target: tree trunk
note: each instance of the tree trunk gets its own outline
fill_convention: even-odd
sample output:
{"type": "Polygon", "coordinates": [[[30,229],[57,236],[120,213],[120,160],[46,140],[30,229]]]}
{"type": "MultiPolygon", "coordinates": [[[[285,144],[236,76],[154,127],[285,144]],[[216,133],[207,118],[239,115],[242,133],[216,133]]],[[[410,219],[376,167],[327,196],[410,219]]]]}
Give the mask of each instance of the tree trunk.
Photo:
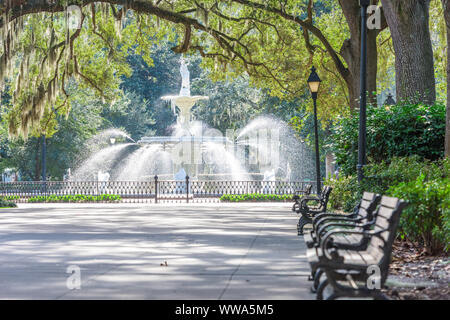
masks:
{"type": "Polygon", "coordinates": [[[35,164],[34,181],[40,181],[41,167],[41,156],[40,158],[41,150],[41,142],[40,144],[41,139],[37,138],[36,139],[36,147],[35,152],[36,150],[35,157],[35,164]]]}
{"type": "MultiPolygon", "coordinates": [[[[347,40],[341,50],[341,52],[348,67],[349,73],[344,79],[346,82],[348,89],[351,112],[359,107],[360,91],[360,54],[361,46],[360,35],[358,39],[352,38],[347,40]]],[[[368,32],[367,53],[367,92],[369,99],[369,103],[376,104],[377,79],[377,58],[376,39],[377,35],[373,32],[368,32]]]]}
{"type": "Polygon", "coordinates": [[[381,0],[383,6],[384,14],[391,32],[394,48],[396,60],[395,61],[397,93],[397,101],[407,100],[413,103],[422,102],[433,104],[436,98],[436,93],[433,54],[429,26],[429,10],[430,0],[381,0]]]}
{"type": "MultiPolygon", "coordinates": [[[[447,97],[446,118],[445,141],[445,156],[450,159],[450,49],[447,49],[447,97]]],[[[443,7],[444,11],[444,16],[446,24],[447,36],[447,48],[450,48],[450,0],[442,0],[443,7]]]]}
{"type": "MultiPolygon", "coordinates": [[[[361,8],[359,4],[359,0],[340,0],[339,2],[345,16],[350,32],[350,38],[345,40],[340,52],[348,67],[348,74],[344,78],[348,87],[350,106],[351,112],[359,107],[360,91],[360,64],[361,42],[361,8]]],[[[376,103],[377,75],[377,36],[381,30],[368,30],[367,43],[367,92],[369,96],[369,103],[376,103]]]]}

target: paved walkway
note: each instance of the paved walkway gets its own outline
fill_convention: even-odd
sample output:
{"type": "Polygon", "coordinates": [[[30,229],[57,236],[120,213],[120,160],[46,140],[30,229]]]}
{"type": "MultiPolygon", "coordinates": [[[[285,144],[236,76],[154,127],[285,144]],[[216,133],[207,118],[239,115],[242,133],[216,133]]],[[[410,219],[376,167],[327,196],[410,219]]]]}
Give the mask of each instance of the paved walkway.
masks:
{"type": "Polygon", "coordinates": [[[124,204],[108,205],[22,205],[13,210],[0,209],[0,299],[314,299],[313,295],[309,293],[308,271],[303,240],[296,236],[296,217],[290,211],[290,204],[213,204],[165,205],[161,204],[135,205],[124,204]],[[67,272],[68,266],[78,266],[81,271],[81,288],[72,290],[67,288],[67,279],[71,276],[67,272]]]}

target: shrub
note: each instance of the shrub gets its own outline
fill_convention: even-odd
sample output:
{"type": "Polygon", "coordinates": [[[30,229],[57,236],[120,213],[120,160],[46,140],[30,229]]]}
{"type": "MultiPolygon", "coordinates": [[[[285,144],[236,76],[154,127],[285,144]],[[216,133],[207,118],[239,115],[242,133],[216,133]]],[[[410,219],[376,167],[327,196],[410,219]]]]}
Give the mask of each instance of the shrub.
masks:
{"type": "MultiPolygon", "coordinates": [[[[444,151],[445,121],[445,105],[435,104],[430,106],[421,104],[401,104],[395,106],[391,106],[389,110],[373,106],[369,106],[367,110],[367,156],[369,162],[378,163],[396,157],[409,157],[415,155],[422,159],[436,160],[443,157],[444,151]]],[[[335,155],[344,175],[351,175],[356,170],[358,146],[359,117],[354,116],[341,119],[338,124],[334,126],[328,142],[335,155]]]]}
{"type": "Polygon", "coordinates": [[[28,200],[29,203],[41,203],[48,202],[46,203],[61,202],[67,203],[78,202],[114,202],[121,201],[121,195],[116,195],[105,194],[96,196],[92,195],[56,195],[40,196],[30,197],[28,200]]]}
{"type": "Polygon", "coordinates": [[[422,174],[424,173],[426,180],[444,178],[448,173],[448,166],[450,163],[448,160],[441,160],[433,162],[422,159],[416,155],[411,157],[395,157],[387,161],[383,161],[377,164],[371,164],[366,167],[364,173],[367,178],[365,181],[365,187],[377,193],[385,193],[391,186],[395,186],[402,182],[406,182],[415,180],[422,174]]]}
{"type": "Polygon", "coordinates": [[[19,200],[20,198],[20,196],[16,195],[12,195],[8,196],[1,196],[0,198],[4,199],[2,200],[10,201],[19,200]]]}
{"type": "Polygon", "coordinates": [[[365,169],[365,178],[360,185],[355,177],[343,177],[338,180],[330,179],[326,181],[327,185],[333,186],[334,189],[330,196],[330,204],[333,209],[342,209],[350,212],[360,200],[363,190],[402,198],[411,204],[401,216],[399,232],[400,236],[415,241],[419,239],[430,253],[436,253],[444,246],[446,250],[450,250],[450,215],[449,211],[450,201],[450,160],[447,159],[433,162],[421,160],[418,156],[402,158],[393,157],[390,163],[384,161],[378,164],[369,165],[365,169]]]}
{"type": "Polygon", "coordinates": [[[450,221],[450,178],[436,179],[426,181],[425,175],[423,173],[413,181],[400,183],[396,186],[391,187],[388,191],[390,195],[407,200],[409,204],[402,215],[400,223],[400,236],[407,237],[412,240],[421,240],[429,253],[434,254],[438,252],[444,247],[448,250],[450,241],[449,225],[450,221]]]}
{"type": "Polygon", "coordinates": [[[293,199],[293,195],[287,195],[265,194],[261,194],[253,193],[251,194],[234,195],[232,194],[225,194],[220,197],[220,200],[224,202],[238,202],[253,201],[258,202],[256,201],[262,202],[271,201],[275,202],[284,201],[292,201],[293,199]]]}
{"type": "Polygon", "coordinates": [[[450,251],[450,197],[447,197],[443,202],[442,204],[443,208],[443,226],[442,228],[443,238],[445,246],[445,251],[450,251]]]}
{"type": "Polygon", "coordinates": [[[359,200],[358,196],[359,194],[359,188],[358,183],[356,177],[349,176],[347,177],[343,177],[338,180],[331,178],[325,181],[325,185],[333,187],[333,191],[331,192],[329,200],[329,204],[331,209],[339,210],[343,210],[347,212],[351,211],[357,204],[359,200]]]}
{"type": "Polygon", "coordinates": [[[17,207],[17,205],[13,202],[9,201],[7,200],[10,200],[5,197],[0,197],[0,208],[8,208],[17,207]]]}
{"type": "Polygon", "coordinates": [[[330,204],[333,209],[342,209],[349,212],[360,200],[363,191],[368,191],[381,194],[387,194],[388,190],[391,186],[395,186],[402,182],[408,182],[416,180],[423,173],[427,180],[437,179],[441,179],[450,175],[450,160],[442,160],[433,162],[421,159],[417,156],[403,158],[397,157],[392,158],[390,162],[384,161],[380,163],[367,165],[364,169],[365,178],[361,184],[358,183],[356,176],[341,177],[339,180],[329,179],[324,183],[333,187],[333,191],[330,196],[330,204]]]}

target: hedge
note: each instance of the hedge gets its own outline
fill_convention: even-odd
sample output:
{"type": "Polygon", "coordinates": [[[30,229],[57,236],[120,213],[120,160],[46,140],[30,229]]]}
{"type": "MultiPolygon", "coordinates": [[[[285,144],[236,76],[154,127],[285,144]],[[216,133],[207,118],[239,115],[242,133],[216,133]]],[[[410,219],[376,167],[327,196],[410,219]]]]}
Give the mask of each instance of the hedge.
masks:
{"type": "Polygon", "coordinates": [[[114,195],[105,194],[96,196],[92,195],[64,195],[60,196],[56,195],[42,196],[37,196],[29,198],[28,201],[30,203],[41,203],[48,202],[46,203],[57,202],[63,202],[67,203],[72,202],[117,202],[122,200],[121,195],[114,195]]]}
{"type": "Polygon", "coordinates": [[[17,206],[14,202],[8,201],[11,200],[6,198],[8,197],[0,197],[0,208],[10,208],[17,207],[17,206]]]}
{"type": "Polygon", "coordinates": [[[266,194],[261,194],[254,193],[250,194],[244,194],[240,195],[226,194],[221,197],[220,200],[224,202],[281,202],[292,201],[293,199],[293,195],[288,195],[266,194]]]}

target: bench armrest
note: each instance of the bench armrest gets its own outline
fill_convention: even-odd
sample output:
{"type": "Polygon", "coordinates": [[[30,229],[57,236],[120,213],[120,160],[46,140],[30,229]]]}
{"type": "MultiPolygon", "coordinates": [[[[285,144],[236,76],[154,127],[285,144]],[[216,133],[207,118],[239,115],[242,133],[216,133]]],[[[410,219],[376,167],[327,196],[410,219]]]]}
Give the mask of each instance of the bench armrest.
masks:
{"type": "Polygon", "coordinates": [[[316,230],[315,235],[317,239],[317,243],[319,243],[324,236],[330,231],[335,230],[340,230],[344,233],[344,230],[359,230],[363,231],[365,225],[360,223],[353,223],[335,222],[331,222],[321,226],[320,228],[316,230]],[[334,228],[335,229],[330,229],[330,228],[334,228]],[[340,228],[335,228],[338,227],[340,228]]]}
{"type": "Polygon", "coordinates": [[[300,204],[297,202],[296,202],[293,204],[292,211],[298,214],[300,213],[300,204]]]}
{"type": "Polygon", "coordinates": [[[313,223],[314,223],[320,219],[329,217],[331,218],[336,217],[340,217],[353,218],[358,217],[358,215],[353,213],[351,214],[344,214],[329,212],[325,212],[318,215],[316,215],[313,219],[313,223]]]}
{"type": "Polygon", "coordinates": [[[302,197],[297,196],[299,195],[294,195],[294,197],[293,198],[295,202],[292,208],[292,211],[297,213],[298,215],[300,212],[301,208],[303,208],[305,207],[307,202],[310,201],[316,201],[320,202],[320,198],[318,198],[314,196],[307,195],[302,197]]]}
{"type": "Polygon", "coordinates": [[[319,214],[324,212],[324,209],[323,202],[322,198],[316,197],[311,197],[307,196],[309,197],[303,197],[301,200],[300,205],[301,209],[306,208],[308,212],[308,214],[314,215],[319,214]],[[311,207],[308,206],[309,203],[315,201],[313,202],[317,202],[317,204],[310,204],[311,207]]]}
{"type": "Polygon", "coordinates": [[[316,231],[320,229],[322,225],[327,224],[333,222],[338,222],[361,223],[363,219],[362,217],[356,218],[351,218],[343,216],[340,217],[338,216],[334,217],[325,217],[321,219],[314,221],[313,219],[313,230],[316,231]]]}
{"type": "Polygon", "coordinates": [[[316,196],[306,195],[308,196],[304,196],[299,200],[302,204],[304,202],[315,201],[319,201],[320,203],[321,199],[321,198],[317,196],[316,196]]]}
{"type": "Polygon", "coordinates": [[[293,200],[296,202],[294,203],[301,204],[303,201],[308,200],[313,200],[320,201],[320,198],[315,197],[317,196],[312,196],[308,194],[306,194],[300,197],[299,195],[295,194],[294,193],[293,200]]]}

